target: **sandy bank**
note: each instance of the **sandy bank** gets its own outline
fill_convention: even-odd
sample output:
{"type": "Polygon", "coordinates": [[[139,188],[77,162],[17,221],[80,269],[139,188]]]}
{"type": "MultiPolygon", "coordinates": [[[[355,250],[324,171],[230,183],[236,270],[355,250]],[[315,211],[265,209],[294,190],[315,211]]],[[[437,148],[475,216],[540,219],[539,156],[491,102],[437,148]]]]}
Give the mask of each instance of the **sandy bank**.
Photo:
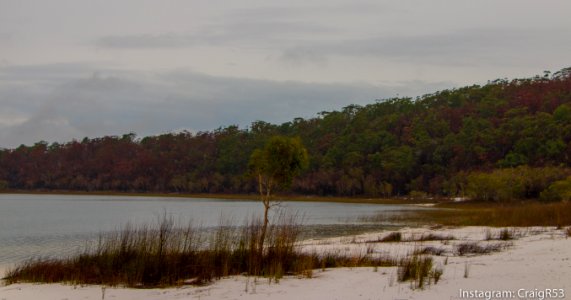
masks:
{"type": "MultiPolygon", "coordinates": [[[[514,293],[514,299],[518,299],[518,293],[532,293],[549,289],[563,289],[569,299],[571,294],[571,239],[565,237],[563,231],[552,228],[534,228],[512,229],[516,239],[511,241],[484,241],[486,236],[498,234],[499,230],[482,227],[467,227],[435,230],[426,228],[406,229],[400,230],[404,240],[413,240],[429,233],[455,237],[454,241],[440,241],[388,243],[374,242],[388,233],[372,233],[360,236],[306,241],[302,246],[305,251],[327,251],[361,253],[370,253],[377,255],[404,256],[417,249],[428,246],[444,250],[443,256],[434,256],[435,262],[445,270],[440,282],[421,290],[412,288],[410,283],[400,283],[396,281],[397,268],[352,268],[314,270],[312,278],[285,277],[277,284],[262,278],[255,279],[242,276],[230,277],[202,287],[186,286],[178,288],[141,290],[120,288],[105,288],[98,286],[89,286],[17,284],[0,287],[0,300],[33,299],[98,299],[132,299],[147,300],[156,299],[361,299],[461,299],[459,291],[508,291],[514,293]],[[505,250],[491,254],[459,256],[453,252],[455,245],[467,242],[476,242],[483,245],[494,243],[505,243],[505,250]]],[[[541,299],[538,295],[528,299],[541,299]]]]}

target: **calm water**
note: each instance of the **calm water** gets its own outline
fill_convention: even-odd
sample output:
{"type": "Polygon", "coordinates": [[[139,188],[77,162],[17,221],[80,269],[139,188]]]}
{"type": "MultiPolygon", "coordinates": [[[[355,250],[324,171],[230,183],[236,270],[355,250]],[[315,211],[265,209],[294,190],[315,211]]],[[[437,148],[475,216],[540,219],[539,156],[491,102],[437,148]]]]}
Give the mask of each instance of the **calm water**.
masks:
{"type": "MultiPolygon", "coordinates": [[[[13,263],[35,257],[59,257],[68,255],[85,247],[86,241],[94,239],[99,233],[116,230],[128,223],[135,224],[152,223],[165,213],[179,223],[185,225],[189,222],[206,227],[216,227],[220,219],[231,220],[238,225],[243,224],[244,220],[263,213],[262,205],[258,201],[209,199],[193,199],[149,197],[45,195],[20,195],[0,194],[0,265],[13,263]]],[[[296,213],[303,216],[303,222],[307,237],[350,234],[355,232],[383,228],[391,224],[381,224],[361,223],[356,220],[360,217],[375,215],[382,212],[418,209],[409,206],[304,202],[282,202],[280,209],[289,213],[296,213]]]]}

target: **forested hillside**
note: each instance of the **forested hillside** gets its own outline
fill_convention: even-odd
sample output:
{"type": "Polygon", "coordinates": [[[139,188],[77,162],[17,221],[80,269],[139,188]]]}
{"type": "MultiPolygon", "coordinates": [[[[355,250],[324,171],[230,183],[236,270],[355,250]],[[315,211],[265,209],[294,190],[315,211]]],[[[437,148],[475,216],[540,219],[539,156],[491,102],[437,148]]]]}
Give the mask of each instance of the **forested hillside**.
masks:
{"type": "Polygon", "coordinates": [[[363,195],[372,196],[425,195],[454,196],[467,194],[493,200],[514,197],[536,198],[554,184],[565,185],[571,161],[571,68],[552,74],[526,79],[492,81],[482,87],[477,85],[437,92],[414,99],[402,98],[380,100],[365,106],[350,105],[338,111],[320,112],[316,118],[300,119],[278,125],[259,121],[244,129],[232,126],[206,132],[193,133],[185,132],[138,138],[133,134],[72,141],[64,144],[39,142],[34,145],[0,150],[0,189],[110,191],[218,193],[255,193],[255,181],[247,175],[248,160],[254,149],[262,146],[269,137],[276,135],[299,136],[309,152],[310,168],[294,182],[291,191],[302,194],[329,195],[363,195]],[[500,196],[494,188],[498,186],[508,186],[514,190],[500,196]]]}

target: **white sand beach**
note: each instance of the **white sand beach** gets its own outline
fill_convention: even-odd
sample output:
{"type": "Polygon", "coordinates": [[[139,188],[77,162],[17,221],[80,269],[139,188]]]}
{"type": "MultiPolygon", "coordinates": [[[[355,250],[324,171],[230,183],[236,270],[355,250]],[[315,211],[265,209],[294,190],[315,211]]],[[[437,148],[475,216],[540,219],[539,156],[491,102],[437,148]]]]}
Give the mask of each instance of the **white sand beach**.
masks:
{"type": "MultiPolygon", "coordinates": [[[[420,237],[430,233],[442,236],[453,236],[456,240],[444,241],[381,243],[375,242],[389,232],[371,233],[357,236],[305,241],[301,246],[304,251],[329,251],[402,257],[426,246],[445,251],[439,256],[433,256],[435,263],[445,271],[438,283],[427,286],[423,289],[414,289],[410,282],[397,282],[397,267],[340,268],[336,269],[314,270],[311,278],[287,277],[276,283],[267,279],[236,276],[222,279],[205,286],[188,286],[164,289],[136,289],[93,286],[79,286],[56,284],[14,284],[0,287],[0,300],[22,300],[43,299],[47,300],[76,299],[135,299],[140,300],[165,299],[375,299],[468,299],[468,292],[479,293],[486,299],[486,292],[512,292],[512,299],[566,299],[560,297],[564,292],[567,299],[571,297],[571,238],[567,238],[562,230],[541,227],[509,229],[517,239],[506,241],[485,241],[487,234],[497,235],[501,229],[481,227],[464,227],[435,229],[425,228],[409,228],[400,230],[404,240],[420,237]],[[481,245],[502,244],[502,251],[488,254],[459,256],[454,251],[455,244],[475,242],[481,245]],[[550,288],[552,296],[543,295],[550,288]]],[[[489,299],[504,299],[493,294],[489,299]]]]}

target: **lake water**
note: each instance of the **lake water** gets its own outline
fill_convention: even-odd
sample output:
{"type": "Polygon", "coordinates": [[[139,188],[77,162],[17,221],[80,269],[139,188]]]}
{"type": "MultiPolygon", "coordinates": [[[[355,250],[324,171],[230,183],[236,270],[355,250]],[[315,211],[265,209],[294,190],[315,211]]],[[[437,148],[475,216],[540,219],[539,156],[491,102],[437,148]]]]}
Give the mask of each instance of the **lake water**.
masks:
{"type": "MultiPolygon", "coordinates": [[[[153,223],[166,214],[178,223],[184,225],[190,223],[206,227],[216,227],[221,219],[230,220],[239,225],[249,218],[262,215],[263,207],[259,201],[251,200],[198,199],[184,198],[107,196],[47,195],[24,195],[0,194],[0,265],[11,264],[35,257],[59,257],[66,256],[84,248],[87,242],[97,237],[100,233],[119,229],[127,223],[135,225],[153,223]]],[[[402,210],[420,209],[411,206],[309,202],[286,202],[282,202],[279,209],[288,213],[302,215],[306,236],[314,237],[351,234],[368,230],[380,229],[392,224],[377,224],[358,222],[359,218],[389,212],[397,213],[402,210]]]]}

